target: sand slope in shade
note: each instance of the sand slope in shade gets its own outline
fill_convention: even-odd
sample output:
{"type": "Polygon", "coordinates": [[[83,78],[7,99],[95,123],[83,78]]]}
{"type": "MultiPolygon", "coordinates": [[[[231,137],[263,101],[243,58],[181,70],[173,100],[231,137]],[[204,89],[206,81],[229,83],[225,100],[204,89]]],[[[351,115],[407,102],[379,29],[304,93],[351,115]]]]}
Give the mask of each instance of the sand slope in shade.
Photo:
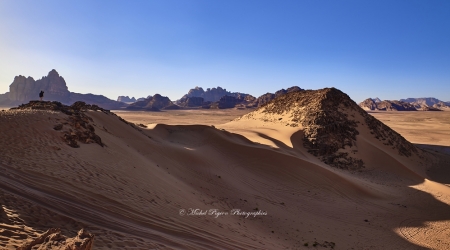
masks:
{"type": "Polygon", "coordinates": [[[354,154],[365,161],[365,169],[350,171],[330,167],[314,156],[303,145],[303,128],[257,119],[241,119],[214,127],[202,125],[170,125],[158,124],[144,128],[125,123],[112,114],[90,111],[86,114],[94,119],[92,123],[105,146],[81,143],[81,148],[68,147],[53,127],[66,119],[66,115],[58,112],[29,110],[0,111],[0,205],[0,248],[12,249],[25,240],[52,227],[61,227],[66,235],[73,236],[82,226],[95,234],[94,249],[301,249],[313,246],[341,249],[444,249],[449,248],[450,192],[448,187],[432,181],[427,172],[434,162],[442,161],[442,157],[423,151],[408,157],[399,155],[397,151],[377,140],[363,124],[358,125],[357,150],[354,154]],[[227,212],[234,209],[250,212],[262,210],[268,213],[263,216],[249,217],[230,215],[180,216],[180,210],[192,208],[227,212]]]}

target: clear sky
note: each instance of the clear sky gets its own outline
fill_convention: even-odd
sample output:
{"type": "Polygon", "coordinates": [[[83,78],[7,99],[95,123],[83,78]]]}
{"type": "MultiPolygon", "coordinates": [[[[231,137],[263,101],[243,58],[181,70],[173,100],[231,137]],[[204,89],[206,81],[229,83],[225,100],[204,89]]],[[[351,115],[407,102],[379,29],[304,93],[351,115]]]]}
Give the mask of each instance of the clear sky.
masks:
{"type": "Polygon", "coordinates": [[[306,89],[333,87],[341,89],[358,103],[369,96],[384,99],[397,99],[411,97],[434,97],[450,102],[450,1],[426,0],[385,1],[379,0],[364,1],[310,0],[279,1],[247,0],[180,0],[136,1],[54,0],[0,0],[0,93],[6,93],[16,75],[31,76],[37,80],[55,68],[65,79],[71,92],[102,94],[112,99],[120,95],[142,97],[159,93],[175,100],[197,85],[205,88],[220,86],[230,91],[249,93],[255,96],[296,85],[306,89]]]}

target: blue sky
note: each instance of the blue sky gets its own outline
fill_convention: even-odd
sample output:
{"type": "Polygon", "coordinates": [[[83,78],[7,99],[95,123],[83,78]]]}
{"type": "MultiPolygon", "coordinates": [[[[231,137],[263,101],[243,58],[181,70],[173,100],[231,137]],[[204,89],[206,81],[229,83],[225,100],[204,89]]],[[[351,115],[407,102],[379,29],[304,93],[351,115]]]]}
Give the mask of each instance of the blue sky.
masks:
{"type": "Polygon", "coordinates": [[[222,1],[167,0],[153,1],[92,1],[2,0],[0,4],[0,93],[5,93],[16,75],[31,76],[37,80],[54,68],[66,79],[70,92],[102,94],[112,99],[120,95],[141,97],[158,93],[176,100],[196,85],[205,88],[220,86],[228,90],[249,93],[255,96],[296,85],[306,89],[333,87],[341,89],[358,103],[369,96],[384,99],[397,99],[411,97],[435,97],[450,102],[450,1],[330,1],[264,1],[260,0],[222,1]]]}

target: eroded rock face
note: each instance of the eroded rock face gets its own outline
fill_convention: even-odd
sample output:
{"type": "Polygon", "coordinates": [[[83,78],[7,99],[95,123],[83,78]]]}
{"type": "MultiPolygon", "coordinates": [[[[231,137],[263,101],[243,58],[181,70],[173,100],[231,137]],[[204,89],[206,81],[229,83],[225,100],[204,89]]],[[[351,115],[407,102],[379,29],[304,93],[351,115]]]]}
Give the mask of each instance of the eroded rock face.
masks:
{"type": "Polygon", "coordinates": [[[127,105],[125,103],[113,101],[101,95],[87,94],[82,94],[69,92],[67,85],[63,77],[59,75],[57,71],[53,69],[47,75],[36,81],[32,77],[16,76],[10,87],[10,91],[0,97],[0,103],[3,105],[17,105],[22,103],[26,103],[32,100],[39,100],[39,92],[44,90],[44,100],[56,101],[68,105],[78,101],[82,101],[96,104],[109,109],[118,109],[127,105]]]}
{"type": "Polygon", "coordinates": [[[10,91],[8,96],[11,101],[20,102],[26,102],[35,99],[39,99],[38,93],[42,90],[45,92],[44,97],[50,100],[60,101],[66,101],[70,94],[67,87],[66,83],[63,77],[59,76],[58,72],[53,69],[47,75],[36,81],[31,77],[26,78],[23,76],[16,76],[13,82],[10,86],[10,91]]]}
{"type": "Polygon", "coordinates": [[[202,97],[204,100],[204,102],[216,102],[220,100],[223,96],[232,96],[238,98],[240,96],[244,97],[248,94],[236,92],[230,92],[220,87],[214,88],[207,88],[207,91],[203,90],[203,88],[199,87],[195,87],[194,89],[190,89],[188,93],[180,99],[180,100],[187,97],[202,97]]]}
{"type": "Polygon", "coordinates": [[[127,109],[132,110],[141,110],[154,111],[158,111],[167,107],[169,109],[173,109],[177,108],[174,106],[176,106],[168,97],[162,96],[159,94],[155,94],[154,96],[150,96],[146,99],[144,101],[140,101],[130,104],[127,108],[127,109]]]}
{"type": "Polygon", "coordinates": [[[178,102],[179,105],[183,107],[201,107],[204,103],[204,99],[201,97],[190,97],[184,96],[186,97],[181,98],[178,102]]]}
{"type": "Polygon", "coordinates": [[[131,102],[136,102],[136,99],[133,97],[131,98],[127,96],[119,96],[117,100],[118,102],[122,102],[126,103],[131,102]]]}
{"type": "Polygon", "coordinates": [[[34,239],[28,241],[17,248],[17,250],[29,250],[33,249],[42,250],[91,250],[93,247],[94,235],[87,232],[83,229],[80,230],[75,237],[71,238],[67,238],[66,236],[62,235],[61,230],[57,228],[51,228],[39,236],[34,239]]]}

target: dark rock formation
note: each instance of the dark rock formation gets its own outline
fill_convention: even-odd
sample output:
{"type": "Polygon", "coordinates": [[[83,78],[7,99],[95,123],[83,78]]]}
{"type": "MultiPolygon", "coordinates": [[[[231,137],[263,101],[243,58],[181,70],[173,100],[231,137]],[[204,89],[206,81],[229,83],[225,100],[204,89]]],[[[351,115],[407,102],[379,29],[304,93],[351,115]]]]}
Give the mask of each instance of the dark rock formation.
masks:
{"type": "Polygon", "coordinates": [[[184,97],[183,95],[182,99],[186,97],[202,97],[204,100],[204,102],[210,101],[211,102],[215,102],[219,101],[224,95],[231,96],[238,98],[238,96],[242,96],[249,95],[244,93],[234,92],[234,93],[227,91],[227,90],[220,87],[214,88],[209,88],[205,91],[200,87],[195,87],[194,89],[190,89],[188,93],[184,97]]]}
{"type": "Polygon", "coordinates": [[[126,106],[125,103],[113,101],[101,95],[85,94],[74,93],[69,91],[64,78],[59,75],[57,71],[53,69],[47,75],[36,81],[32,77],[16,76],[13,82],[10,86],[10,91],[0,97],[0,102],[2,105],[13,106],[28,102],[31,100],[38,100],[39,98],[38,94],[41,90],[44,91],[44,100],[57,101],[67,105],[71,104],[77,101],[82,101],[100,105],[105,108],[112,109],[117,109],[126,106]]]}
{"type": "Polygon", "coordinates": [[[132,102],[136,102],[136,99],[133,97],[131,98],[127,96],[119,96],[117,100],[119,102],[129,103],[132,102]]]}
{"type": "Polygon", "coordinates": [[[173,104],[171,100],[167,97],[162,96],[159,94],[155,94],[154,96],[150,96],[146,99],[142,101],[138,101],[129,105],[127,108],[129,110],[139,110],[154,111],[158,111],[167,107],[169,108],[167,109],[175,109],[175,104],[173,104]]]}
{"type": "Polygon", "coordinates": [[[236,105],[242,102],[242,100],[237,98],[233,96],[229,96],[225,95],[226,96],[221,97],[218,103],[217,107],[220,109],[234,108],[236,105]]]}
{"type": "Polygon", "coordinates": [[[303,145],[307,148],[310,153],[318,157],[325,163],[338,168],[347,169],[359,169],[365,167],[362,160],[350,155],[345,149],[357,150],[356,142],[358,133],[358,126],[367,126],[375,138],[398,150],[401,155],[408,156],[419,151],[399,134],[364,111],[344,93],[334,88],[328,88],[319,90],[309,90],[292,92],[277,98],[264,105],[255,111],[242,117],[251,119],[254,113],[260,113],[270,115],[283,115],[288,121],[287,125],[295,127],[301,125],[304,133],[303,145]],[[361,124],[355,116],[361,116],[367,125],[361,124]]]}
{"type": "Polygon", "coordinates": [[[288,93],[300,91],[304,90],[297,86],[293,86],[285,90],[286,89],[282,89],[274,93],[267,93],[262,95],[256,99],[256,105],[254,106],[260,107],[274,99],[280,96],[282,96],[288,93]]]}
{"type": "Polygon", "coordinates": [[[204,105],[204,98],[202,97],[191,97],[185,96],[178,100],[178,102],[179,106],[186,107],[199,107],[203,105],[204,105]]]}
{"type": "Polygon", "coordinates": [[[104,145],[100,137],[95,133],[95,129],[91,123],[94,120],[85,113],[89,110],[96,111],[100,111],[109,114],[113,114],[108,111],[95,105],[90,105],[83,102],[77,102],[70,106],[63,105],[59,102],[32,101],[13,109],[25,110],[27,109],[46,110],[59,111],[69,116],[64,120],[66,121],[57,124],[52,128],[58,131],[61,131],[63,140],[71,147],[78,148],[79,146],[78,142],[84,143],[86,144],[95,143],[103,147],[104,145]]]}
{"type": "Polygon", "coordinates": [[[365,110],[389,111],[417,111],[417,109],[411,104],[410,103],[393,100],[386,100],[379,102],[375,102],[373,99],[369,98],[359,104],[359,106],[365,110]]]}
{"type": "Polygon", "coordinates": [[[51,228],[39,236],[34,239],[30,240],[18,247],[17,250],[28,250],[35,249],[42,250],[46,249],[57,250],[91,250],[93,246],[94,235],[87,232],[83,229],[80,230],[74,238],[68,238],[62,234],[60,228],[51,228]]]}
{"type": "Polygon", "coordinates": [[[181,107],[175,104],[171,104],[162,108],[164,110],[174,110],[181,109],[181,107]]]}

